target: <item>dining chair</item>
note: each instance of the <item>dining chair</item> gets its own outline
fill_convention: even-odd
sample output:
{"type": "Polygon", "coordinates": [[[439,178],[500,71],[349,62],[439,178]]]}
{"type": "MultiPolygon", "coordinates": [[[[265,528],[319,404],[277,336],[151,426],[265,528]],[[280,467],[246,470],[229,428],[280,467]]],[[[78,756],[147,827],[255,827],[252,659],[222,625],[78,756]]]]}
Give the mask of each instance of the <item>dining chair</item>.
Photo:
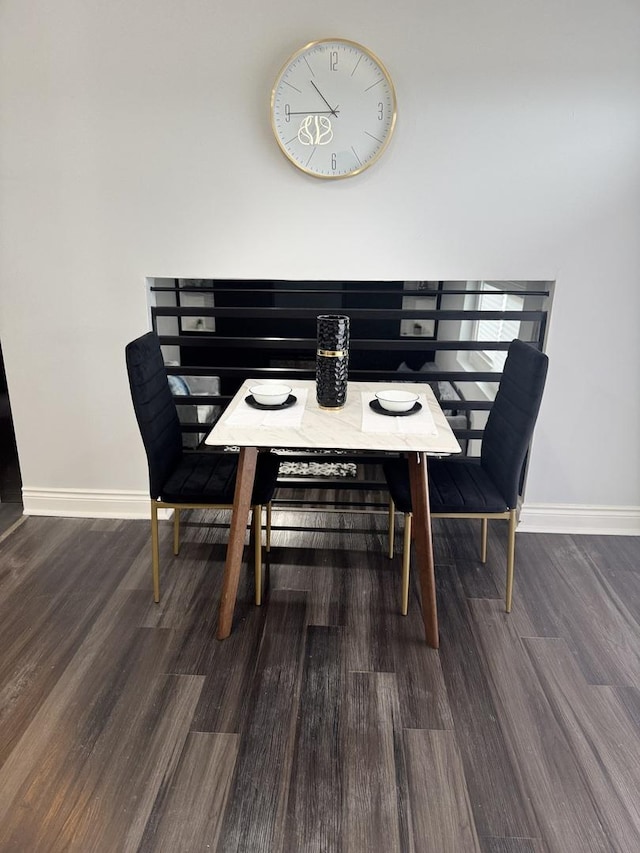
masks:
{"type": "MultiPolygon", "coordinates": [[[[208,450],[184,451],[179,420],[173,396],[170,389],[158,336],[150,331],[126,345],[125,355],[131,395],[148,462],[151,508],[152,573],[155,603],[160,601],[158,509],[174,509],[173,542],[174,555],[179,553],[180,511],[188,509],[231,509],[233,504],[238,457],[233,453],[208,450]]],[[[268,453],[259,453],[252,502],[252,528],[254,545],[255,595],[256,604],[262,604],[262,507],[266,506],[267,516],[266,547],[270,549],[271,500],[276,487],[279,464],[278,458],[268,453]]]]}
{"type": "MultiPolygon", "coordinates": [[[[480,457],[452,457],[428,459],[429,498],[431,517],[458,518],[477,518],[481,520],[481,563],[487,563],[488,520],[508,519],[507,566],[505,610],[511,612],[515,558],[515,538],[518,502],[523,483],[525,462],[542,398],[548,366],[548,357],[530,344],[515,340],[510,344],[498,390],[484,429],[480,457]]],[[[402,574],[402,614],[407,615],[408,603],[412,510],[407,459],[389,459],[382,464],[390,496],[389,515],[389,558],[394,554],[395,509],[404,514],[404,528],[402,574]]]]}

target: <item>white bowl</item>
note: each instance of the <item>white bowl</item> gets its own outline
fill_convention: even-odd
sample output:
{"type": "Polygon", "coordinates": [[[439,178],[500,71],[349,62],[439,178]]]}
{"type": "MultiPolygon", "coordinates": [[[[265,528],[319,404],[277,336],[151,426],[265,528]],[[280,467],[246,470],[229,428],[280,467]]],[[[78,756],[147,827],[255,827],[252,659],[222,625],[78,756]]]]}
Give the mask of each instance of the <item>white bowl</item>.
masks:
{"type": "Polygon", "coordinates": [[[411,392],[399,390],[384,390],[375,394],[376,397],[381,407],[389,411],[402,412],[409,411],[418,400],[418,394],[411,392]]]}
{"type": "Polygon", "coordinates": [[[256,402],[262,405],[280,405],[286,402],[292,390],[290,386],[281,384],[266,384],[253,386],[249,389],[251,394],[256,402]]]}

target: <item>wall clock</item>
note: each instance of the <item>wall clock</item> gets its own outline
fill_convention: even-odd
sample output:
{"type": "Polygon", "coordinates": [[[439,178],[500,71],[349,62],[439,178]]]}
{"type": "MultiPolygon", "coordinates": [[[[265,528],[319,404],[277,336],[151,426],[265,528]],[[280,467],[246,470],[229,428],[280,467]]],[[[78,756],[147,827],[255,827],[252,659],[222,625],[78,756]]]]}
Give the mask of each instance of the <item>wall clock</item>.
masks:
{"type": "Polygon", "coordinates": [[[278,75],[271,94],[271,117],[274,134],[283,153],[300,170],[316,178],[339,179],[357,175],[374,163],[385,150],[392,136],[396,120],[396,97],[392,80],[380,60],[365,47],[347,39],[326,39],[313,42],[300,49],[289,58],[278,75]]]}

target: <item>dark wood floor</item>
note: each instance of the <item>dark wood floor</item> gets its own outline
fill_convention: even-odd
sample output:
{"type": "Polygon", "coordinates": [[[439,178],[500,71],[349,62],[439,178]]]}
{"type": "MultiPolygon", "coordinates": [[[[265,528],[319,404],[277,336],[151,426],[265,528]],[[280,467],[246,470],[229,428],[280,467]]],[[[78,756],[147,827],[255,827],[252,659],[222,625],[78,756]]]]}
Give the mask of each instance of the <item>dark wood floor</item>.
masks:
{"type": "Polygon", "coordinates": [[[490,537],[489,566],[477,563],[477,531],[471,522],[436,522],[435,533],[442,645],[440,653],[425,647],[415,585],[407,618],[399,614],[399,555],[391,562],[385,557],[385,516],[274,512],[274,545],[270,562],[270,590],[264,607],[253,607],[251,573],[243,575],[233,634],[221,644],[215,638],[226,516],[193,514],[186,525],[181,556],[171,557],[169,523],[163,525],[161,605],[151,601],[148,524],[143,522],[28,517],[0,537],[0,851],[284,851],[520,853],[640,850],[640,538],[519,534],[514,612],[508,617],[501,606],[506,531],[500,525],[490,537]]]}

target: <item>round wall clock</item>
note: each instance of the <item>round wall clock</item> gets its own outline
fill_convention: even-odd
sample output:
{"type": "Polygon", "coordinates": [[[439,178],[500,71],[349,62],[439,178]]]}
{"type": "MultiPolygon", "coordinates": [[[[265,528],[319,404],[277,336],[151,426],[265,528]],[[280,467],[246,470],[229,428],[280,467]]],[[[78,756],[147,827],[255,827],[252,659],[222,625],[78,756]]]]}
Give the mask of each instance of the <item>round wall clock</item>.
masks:
{"type": "Polygon", "coordinates": [[[357,175],[375,162],[387,147],[394,129],[396,118],[396,97],[392,80],[380,60],[365,47],[347,39],[327,39],[309,43],[290,57],[278,75],[271,94],[271,117],[274,134],[283,153],[297,168],[314,177],[336,179],[357,175]]]}

